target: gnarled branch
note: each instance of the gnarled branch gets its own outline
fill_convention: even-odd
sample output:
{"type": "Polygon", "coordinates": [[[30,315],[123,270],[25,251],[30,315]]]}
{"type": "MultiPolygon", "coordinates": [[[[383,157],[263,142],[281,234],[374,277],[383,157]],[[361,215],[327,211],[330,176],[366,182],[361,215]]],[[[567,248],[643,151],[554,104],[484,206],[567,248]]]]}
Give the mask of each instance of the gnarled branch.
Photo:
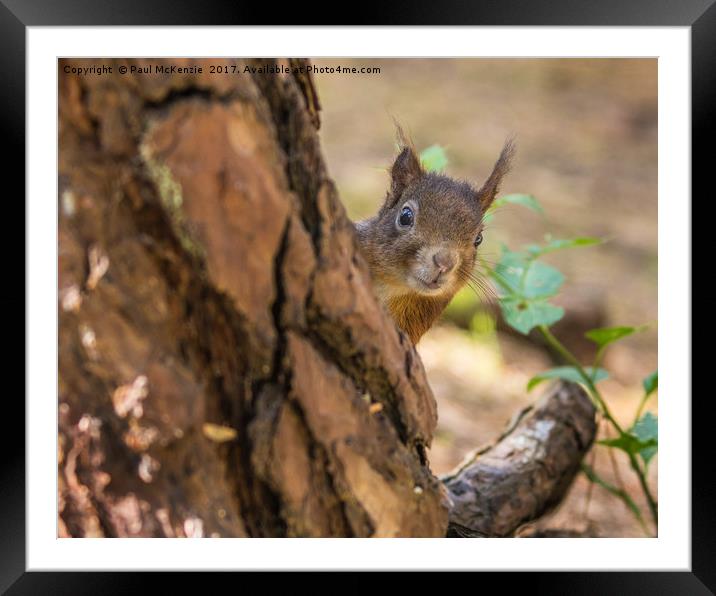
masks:
{"type": "Polygon", "coordinates": [[[442,479],[451,499],[448,537],[502,537],[511,535],[522,525],[543,515],[562,500],[578,469],[580,461],[593,442],[596,430],[594,407],[586,393],[578,384],[560,381],[535,404],[519,413],[502,436],[492,445],[476,450],[454,472],[442,479]]]}

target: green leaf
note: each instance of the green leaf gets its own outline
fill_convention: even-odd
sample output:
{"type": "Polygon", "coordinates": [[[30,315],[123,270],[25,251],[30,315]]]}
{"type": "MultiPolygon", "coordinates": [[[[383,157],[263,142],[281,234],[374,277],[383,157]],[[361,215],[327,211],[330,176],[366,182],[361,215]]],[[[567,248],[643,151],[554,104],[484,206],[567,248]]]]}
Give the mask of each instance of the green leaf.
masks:
{"type": "Polygon", "coordinates": [[[524,253],[511,251],[503,246],[503,252],[500,261],[490,273],[507,295],[529,299],[547,298],[556,294],[564,281],[564,276],[556,268],[541,262],[532,260],[524,253]]]}
{"type": "Polygon", "coordinates": [[[642,331],[647,328],[644,326],[637,327],[621,326],[616,326],[614,327],[610,327],[593,329],[585,333],[585,337],[593,341],[601,348],[613,342],[628,336],[634,333],[642,331]]]}
{"type": "Polygon", "coordinates": [[[520,294],[525,297],[530,298],[546,298],[556,294],[564,281],[564,276],[555,268],[539,261],[535,261],[528,264],[526,272],[522,279],[521,290],[520,294]]]}
{"type": "Polygon", "coordinates": [[[525,246],[525,249],[533,258],[559,250],[571,248],[584,247],[596,245],[603,243],[602,239],[594,237],[579,237],[571,239],[551,239],[543,246],[533,244],[525,246]]]}
{"type": "Polygon", "coordinates": [[[571,246],[582,246],[601,242],[594,238],[579,238],[572,240],[554,240],[544,247],[536,245],[528,245],[523,252],[512,251],[503,246],[500,262],[495,266],[493,277],[502,288],[509,294],[527,298],[545,298],[556,294],[564,281],[564,276],[558,270],[551,266],[536,260],[542,254],[571,246]]]}
{"type": "Polygon", "coordinates": [[[647,446],[639,449],[638,452],[647,466],[650,461],[657,452],[658,448],[658,418],[648,411],[635,423],[630,432],[637,437],[641,442],[647,446]]]}
{"type": "Polygon", "coordinates": [[[655,371],[643,380],[643,385],[646,395],[648,396],[658,389],[658,371],[655,371]]]}
{"type": "Polygon", "coordinates": [[[495,280],[508,294],[521,295],[521,289],[522,279],[525,274],[529,264],[525,259],[523,254],[518,252],[513,252],[503,246],[501,260],[490,273],[495,280]]]}
{"type": "Polygon", "coordinates": [[[499,301],[504,319],[509,325],[521,333],[526,335],[535,327],[541,325],[549,326],[560,320],[564,315],[564,309],[553,305],[545,300],[527,300],[520,297],[510,296],[499,298],[499,301]]]}
{"type": "Polygon", "coordinates": [[[433,145],[423,150],[420,154],[420,160],[422,165],[426,171],[431,172],[442,171],[447,166],[448,162],[446,153],[443,147],[439,145],[433,145]]]}
{"type": "Polygon", "coordinates": [[[634,455],[638,454],[642,454],[642,459],[644,450],[648,452],[653,449],[653,453],[649,457],[650,460],[656,452],[657,442],[655,438],[642,439],[635,435],[633,429],[628,432],[623,433],[615,439],[604,439],[597,441],[600,445],[604,445],[608,447],[613,447],[634,455]]]}
{"type": "Polygon", "coordinates": [[[493,217],[496,209],[507,204],[514,204],[523,206],[541,214],[545,213],[542,207],[534,196],[526,194],[516,193],[518,194],[513,194],[505,195],[496,199],[483,217],[483,222],[488,223],[493,217]]]}
{"type": "Polygon", "coordinates": [[[504,319],[511,327],[526,335],[536,326],[544,324],[548,326],[560,320],[564,314],[563,308],[548,303],[547,299],[557,293],[564,280],[564,276],[556,269],[543,263],[526,260],[524,253],[510,251],[503,246],[502,258],[490,274],[500,288],[502,295],[499,300],[504,319]]]}
{"type": "Polygon", "coordinates": [[[493,203],[489,211],[491,211],[507,204],[514,204],[523,206],[539,213],[544,213],[543,208],[534,196],[527,194],[518,193],[516,194],[510,194],[499,197],[493,203]]]}
{"type": "MultiPolygon", "coordinates": [[[[585,382],[577,368],[573,366],[563,366],[550,369],[532,377],[527,384],[527,391],[531,391],[536,386],[545,380],[558,379],[562,379],[578,383],[584,384],[585,382]]],[[[606,370],[600,368],[594,369],[591,367],[584,367],[585,372],[591,378],[593,383],[596,383],[609,377],[606,370]]]]}

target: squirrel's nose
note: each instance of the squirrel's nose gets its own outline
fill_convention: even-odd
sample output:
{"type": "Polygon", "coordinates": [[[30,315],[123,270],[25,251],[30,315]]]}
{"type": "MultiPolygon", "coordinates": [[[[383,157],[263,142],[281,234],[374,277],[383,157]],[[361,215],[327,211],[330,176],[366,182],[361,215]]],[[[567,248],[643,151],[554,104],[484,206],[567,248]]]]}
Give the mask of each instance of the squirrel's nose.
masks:
{"type": "Polygon", "coordinates": [[[448,273],[455,267],[456,260],[452,252],[446,249],[440,249],[433,254],[433,260],[442,275],[448,273]]]}

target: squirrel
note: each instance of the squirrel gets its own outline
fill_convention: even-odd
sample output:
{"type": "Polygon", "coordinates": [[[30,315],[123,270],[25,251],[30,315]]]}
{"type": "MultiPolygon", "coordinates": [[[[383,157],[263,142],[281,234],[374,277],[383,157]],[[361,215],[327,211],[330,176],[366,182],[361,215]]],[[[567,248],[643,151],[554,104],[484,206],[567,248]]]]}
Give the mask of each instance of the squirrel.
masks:
{"type": "Polygon", "coordinates": [[[399,328],[403,330],[414,344],[426,333],[456,293],[468,282],[475,279],[473,272],[478,248],[483,239],[483,217],[495,198],[503,178],[509,169],[515,148],[512,138],[506,141],[490,175],[478,190],[467,182],[454,179],[442,174],[425,172],[413,145],[397,126],[399,152],[390,169],[391,184],[383,203],[376,216],[354,223],[360,249],[367,261],[377,298],[386,308],[399,328]]]}

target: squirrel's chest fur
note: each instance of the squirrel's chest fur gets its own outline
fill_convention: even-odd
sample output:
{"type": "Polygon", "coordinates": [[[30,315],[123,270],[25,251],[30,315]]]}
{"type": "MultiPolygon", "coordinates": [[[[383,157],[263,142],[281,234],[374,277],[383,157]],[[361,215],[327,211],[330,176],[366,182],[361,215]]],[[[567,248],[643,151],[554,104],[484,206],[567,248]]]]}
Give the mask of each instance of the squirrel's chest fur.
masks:
{"type": "Polygon", "coordinates": [[[406,332],[415,345],[421,337],[432,325],[446,306],[450,299],[449,297],[441,297],[437,298],[420,296],[415,293],[387,298],[385,305],[398,326],[406,332]]]}

